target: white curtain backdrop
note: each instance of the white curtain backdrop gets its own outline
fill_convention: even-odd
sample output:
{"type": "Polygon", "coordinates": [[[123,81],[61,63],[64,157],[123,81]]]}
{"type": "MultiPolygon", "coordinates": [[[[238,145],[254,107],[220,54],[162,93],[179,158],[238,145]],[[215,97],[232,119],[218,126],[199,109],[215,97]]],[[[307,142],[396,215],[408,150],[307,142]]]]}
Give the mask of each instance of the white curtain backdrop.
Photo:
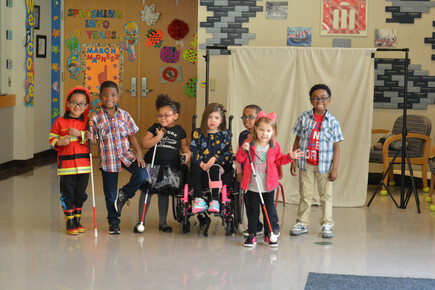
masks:
{"type": "MultiPolygon", "coordinates": [[[[363,206],[366,200],[373,107],[374,69],[372,54],[376,49],[340,48],[300,48],[278,47],[228,47],[231,52],[229,57],[228,86],[228,111],[235,116],[233,146],[237,147],[238,135],[244,128],[240,117],[245,106],[249,104],[257,104],[267,113],[274,111],[277,115],[278,135],[277,140],[280,144],[283,153],[287,153],[295,138],[291,130],[299,114],[312,108],[309,99],[309,90],[314,84],[323,83],[328,85],[332,92],[332,98],[328,108],[329,112],[339,120],[345,140],[340,143],[340,155],[338,177],[333,184],[334,198],[334,206],[343,207],[363,206]]],[[[288,164],[282,168],[284,176],[281,182],[284,186],[286,202],[299,203],[298,178],[291,176],[288,164]]]]}

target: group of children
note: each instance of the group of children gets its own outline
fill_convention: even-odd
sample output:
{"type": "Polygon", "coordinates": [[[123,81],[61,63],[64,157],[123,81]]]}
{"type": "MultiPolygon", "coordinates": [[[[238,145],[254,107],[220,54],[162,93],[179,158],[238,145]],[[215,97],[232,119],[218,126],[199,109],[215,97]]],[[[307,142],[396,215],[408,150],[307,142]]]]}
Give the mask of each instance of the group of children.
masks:
{"type": "MultiPolygon", "coordinates": [[[[209,212],[220,213],[218,197],[222,185],[228,183],[232,156],[231,138],[226,129],[225,109],[222,105],[215,103],[208,105],[203,113],[200,128],[193,130],[189,147],[185,130],[176,123],[180,113],[180,104],[166,95],[159,95],[156,101],[157,122],[148,129],[140,145],[135,136],[139,129],[130,114],[118,107],[119,93],[116,83],[106,80],[100,88],[101,109],[89,119],[90,94],[84,87],[76,87],[67,94],[65,115],[57,119],[50,132],[50,143],[58,153],[58,170],[62,207],[67,218],[66,233],[74,235],[86,231],[80,223],[82,206],[87,198],[86,191],[90,170],[88,142],[99,145],[99,166],[102,176],[110,234],[120,234],[120,219],[122,208],[135,194],[137,190],[141,190],[138,221],[133,230],[138,234],[138,226],[143,223],[153,195],[145,193],[158,193],[159,230],[170,233],[172,229],[166,222],[170,194],[181,187],[180,165],[190,163],[191,184],[194,194],[193,213],[209,212]],[[118,189],[118,175],[122,167],[132,174],[129,182],[118,189]],[[202,190],[205,183],[212,189],[209,204],[204,200],[202,190]],[[142,149],[149,149],[143,158],[142,149]]],[[[296,177],[296,165],[299,169],[300,199],[296,224],[290,232],[291,235],[300,235],[308,232],[309,216],[316,181],[324,214],[320,222],[323,238],[331,238],[333,234],[332,203],[332,182],[336,179],[339,156],[339,144],[343,139],[338,121],[326,110],[331,98],[331,90],[325,85],[319,84],[312,87],[309,94],[313,109],[299,115],[292,131],[297,137],[288,154],[281,154],[280,145],[276,142],[277,128],[275,113],[265,114],[258,105],[245,106],[242,117],[246,130],[240,133],[236,157],[237,165],[237,179],[245,193],[245,202],[248,220],[248,229],[244,232],[245,238],[244,246],[251,247],[256,245],[258,235],[264,234],[264,242],[272,247],[278,246],[279,226],[274,201],[274,192],[279,184],[277,167],[292,162],[290,173],[296,177]],[[259,221],[260,201],[264,203],[263,224],[259,221]],[[267,212],[271,218],[267,221],[267,212]]]]}

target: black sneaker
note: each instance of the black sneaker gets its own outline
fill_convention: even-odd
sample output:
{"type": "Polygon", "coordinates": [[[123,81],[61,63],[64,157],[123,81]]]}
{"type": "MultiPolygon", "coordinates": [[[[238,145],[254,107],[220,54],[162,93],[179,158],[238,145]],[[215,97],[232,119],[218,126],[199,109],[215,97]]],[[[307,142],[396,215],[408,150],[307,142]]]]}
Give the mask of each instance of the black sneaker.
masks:
{"type": "Polygon", "coordinates": [[[159,225],[159,230],[167,233],[171,233],[172,232],[172,228],[165,223],[166,224],[159,225]]]}
{"type": "Polygon", "coordinates": [[[244,246],[247,247],[254,247],[256,244],[257,243],[255,234],[249,234],[246,238],[244,242],[244,246]]]}
{"type": "Polygon", "coordinates": [[[109,224],[109,234],[115,235],[119,235],[121,233],[119,224],[109,224]]]}
{"type": "Polygon", "coordinates": [[[128,200],[128,198],[122,190],[123,189],[119,189],[117,195],[116,199],[114,203],[115,209],[120,215],[121,213],[122,208],[124,205],[128,200]]]}

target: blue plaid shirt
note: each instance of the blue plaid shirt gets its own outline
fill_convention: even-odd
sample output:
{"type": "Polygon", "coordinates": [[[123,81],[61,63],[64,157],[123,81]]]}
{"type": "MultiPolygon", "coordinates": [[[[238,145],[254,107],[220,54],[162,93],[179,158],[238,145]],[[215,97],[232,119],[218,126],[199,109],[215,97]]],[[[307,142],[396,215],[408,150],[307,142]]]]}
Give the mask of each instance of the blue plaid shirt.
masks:
{"type": "MultiPolygon", "coordinates": [[[[333,144],[344,140],[340,126],[337,119],[334,117],[327,111],[324,118],[321,126],[321,130],[319,138],[319,166],[318,164],[319,173],[324,173],[328,172],[332,169],[333,153],[333,144]]],[[[315,122],[313,112],[313,110],[301,113],[298,118],[292,130],[295,135],[300,136],[299,148],[304,153],[300,160],[297,160],[297,165],[299,169],[305,171],[306,157],[306,152],[310,136],[315,122]]]]}

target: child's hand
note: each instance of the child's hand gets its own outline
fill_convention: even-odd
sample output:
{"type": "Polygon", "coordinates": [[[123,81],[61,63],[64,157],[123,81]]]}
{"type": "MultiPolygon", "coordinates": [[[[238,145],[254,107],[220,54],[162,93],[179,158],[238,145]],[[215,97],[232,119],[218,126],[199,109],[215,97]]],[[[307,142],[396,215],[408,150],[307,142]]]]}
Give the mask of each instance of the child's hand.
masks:
{"type": "Polygon", "coordinates": [[[331,182],[336,180],[337,176],[337,169],[333,169],[335,168],[331,169],[329,176],[329,179],[331,182]]]}
{"type": "Polygon", "coordinates": [[[146,165],[144,160],[142,156],[140,155],[139,154],[136,158],[138,163],[138,167],[145,168],[145,164],[146,165]]]}
{"type": "Polygon", "coordinates": [[[85,139],[89,140],[89,139],[93,140],[92,139],[93,135],[92,137],[92,132],[91,132],[87,130],[85,132],[85,139]]]}
{"type": "Polygon", "coordinates": [[[207,171],[208,170],[207,165],[207,164],[201,161],[200,165],[199,165],[202,170],[207,171]]]}
{"type": "Polygon", "coordinates": [[[156,128],[156,134],[159,138],[160,141],[163,137],[165,132],[165,129],[162,127],[159,129],[160,128],[156,128]]]}
{"type": "Polygon", "coordinates": [[[245,142],[244,144],[243,142],[242,148],[244,151],[248,151],[250,147],[249,142],[245,142]]]}
{"type": "Polygon", "coordinates": [[[303,155],[303,152],[298,148],[297,150],[293,151],[292,152],[292,147],[290,147],[289,155],[291,159],[295,160],[299,160],[303,155]]]}
{"type": "Polygon", "coordinates": [[[241,183],[243,179],[244,174],[242,173],[238,173],[236,177],[238,182],[241,183]]]}
{"type": "Polygon", "coordinates": [[[64,137],[59,140],[56,144],[58,146],[65,146],[69,145],[71,141],[71,137],[68,135],[64,137]]]}
{"type": "Polygon", "coordinates": [[[182,158],[181,157],[182,162],[180,163],[184,164],[187,164],[189,162],[190,158],[189,154],[185,153],[181,154],[182,158]]]}
{"type": "Polygon", "coordinates": [[[215,163],[216,161],[216,157],[212,157],[206,164],[208,168],[207,169],[207,170],[211,168],[215,163]]]}
{"type": "Polygon", "coordinates": [[[297,176],[297,167],[295,162],[293,162],[291,163],[290,172],[292,176],[297,176]]]}
{"type": "Polygon", "coordinates": [[[77,137],[81,137],[81,131],[75,128],[69,128],[68,130],[68,134],[71,136],[77,137]]]}

